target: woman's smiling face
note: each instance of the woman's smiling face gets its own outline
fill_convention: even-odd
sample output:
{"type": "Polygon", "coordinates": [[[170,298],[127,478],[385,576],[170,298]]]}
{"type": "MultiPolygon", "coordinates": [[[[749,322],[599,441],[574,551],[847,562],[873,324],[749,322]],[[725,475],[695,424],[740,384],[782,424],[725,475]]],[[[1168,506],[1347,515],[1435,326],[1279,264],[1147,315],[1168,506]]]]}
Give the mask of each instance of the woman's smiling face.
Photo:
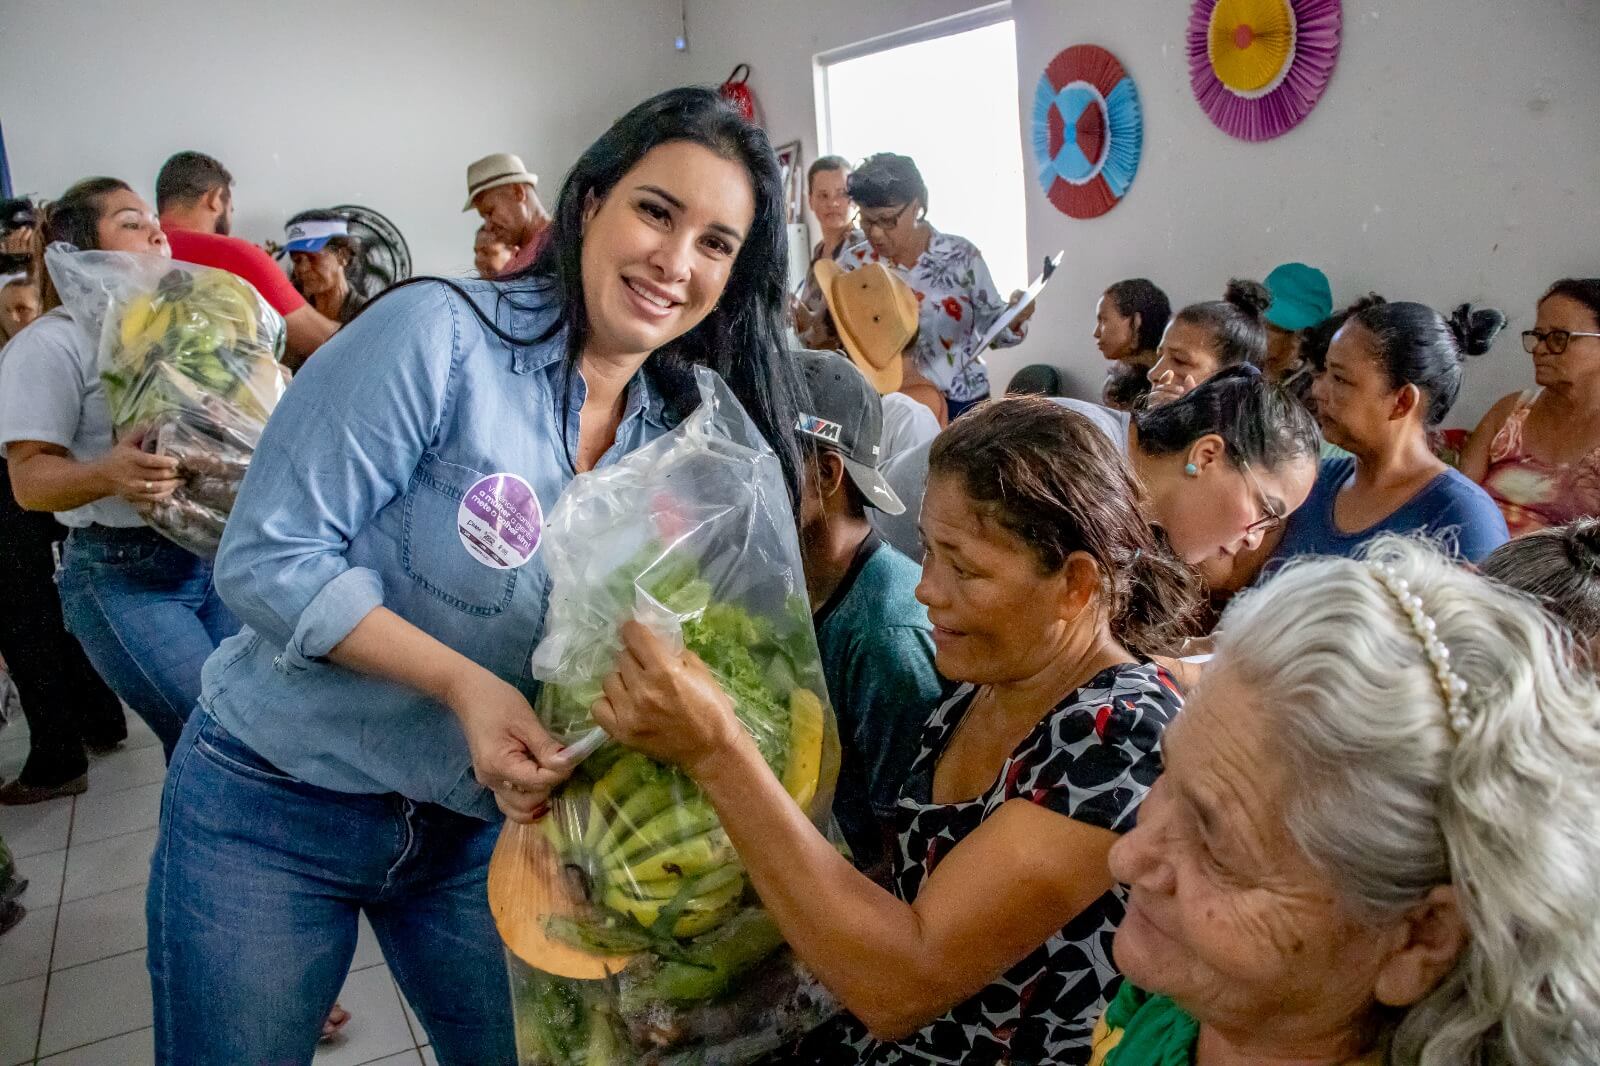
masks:
{"type": "Polygon", "coordinates": [[[743,165],[690,141],[663,143],[645,154],[602,200],[591,200],[586,209],[581,258],[584,297],[588,319],[590,350],[615,355],[647,354],[693,329],[712,311],[726,288],[737,256],[754,220],[755,198],[751,180],[743,165]]]}

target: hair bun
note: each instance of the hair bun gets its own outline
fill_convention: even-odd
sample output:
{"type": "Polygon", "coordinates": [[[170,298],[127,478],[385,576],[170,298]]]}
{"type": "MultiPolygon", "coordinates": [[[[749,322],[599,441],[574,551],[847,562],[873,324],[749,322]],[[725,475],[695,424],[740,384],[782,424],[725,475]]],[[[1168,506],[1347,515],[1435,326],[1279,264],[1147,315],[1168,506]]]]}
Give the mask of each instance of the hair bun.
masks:
{"type": "Polygon", "coordinates": [[[1253,319],[1261,319],[1273,300],[1269,291],[1262,283],[1251,280],[1234,278],[1229,281],[1224,294],[1225,301],[1253,319]]]}
{"type": "Polygon", "coordinates": [[[1458,306],[1449,317],[1448,325],[1457,342],[1458,346],[1465,355],[1477,356],[1488,352],[1495,338],[1506,324],[1506,316],[1499,310],[1492,308],[1475,308],[1470,304],[1465,303],[1458,306]]]}

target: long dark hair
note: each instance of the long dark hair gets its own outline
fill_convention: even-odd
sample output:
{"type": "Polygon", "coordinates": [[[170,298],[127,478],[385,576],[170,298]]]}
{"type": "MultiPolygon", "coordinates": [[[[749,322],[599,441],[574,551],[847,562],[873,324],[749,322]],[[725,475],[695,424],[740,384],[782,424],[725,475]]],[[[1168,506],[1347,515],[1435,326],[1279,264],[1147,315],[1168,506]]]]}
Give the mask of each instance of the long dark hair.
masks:
{"type": "Polygon", "coordinates": [[[70,244],[79,250],[97,250],[99,246],[98,226],[103,210],[103,197],[115,191],[133,191],[127,183],[119,179],[101,176],[82,179],[66,190],[61,197],[44,205],[38,212],[38,224],[34,239],[32,275],[40,282],[42,309],[47,312],[61,305],[61,300],[43,264],[43,251],[49,244],[60,241],[70,244]]]}
{"type": "Polygon", "coordinates": [[[929,476],[957,476],[966,494],[991,518],[1026,544],[1046,574],[1058,572],[1073,552],[1082,551],[1094,558],[1101,576],[1101,592],[1113,635],[1126,647],[1147,655],[1173,651],[1190,626],[1198,604],[1198,580],[1194,572],[1175,557],[1140,512],[1141,491],[1122,453],[1085,417],[1042,397],[1017,396],[990,403],[954,421],[933,443],[929,456],[929,476]]]}
{"type": "Polygon", "coordinates": [[[1374,337],[1379,362],[1394,390],[1409,384],[1416,386],[1426,399],[1425,426],[1430,428],[1440,423],[1456,401],[1462,383],[1464,357],[1485,354],[1506,322],[1504,314],[1494,308],[1475,308],[1467,303],[1459,305],[1448,319],[1430,307],[1414,302],[1389,302],[1368,307],[1350,317],[1374,337]]]}

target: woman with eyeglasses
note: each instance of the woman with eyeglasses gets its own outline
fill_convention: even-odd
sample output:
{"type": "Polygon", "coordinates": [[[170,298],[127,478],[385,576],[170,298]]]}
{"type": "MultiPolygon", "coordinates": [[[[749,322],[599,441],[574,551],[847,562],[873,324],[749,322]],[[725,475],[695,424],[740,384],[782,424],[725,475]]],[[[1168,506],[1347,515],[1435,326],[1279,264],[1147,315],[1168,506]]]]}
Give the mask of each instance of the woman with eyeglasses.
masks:
{"type": "Polygon", "coordinates": [[[1536,388],[1502,398],[1481,421],[1463,451],[1461,471],[1484,487],[1500,509],[1513,536],[1568,523],[1582,516],[1600,515],[1600,278],[1569,278],[1556,282],[1539,301],[1534,329],[1522,332],[1523,349],[1533,357],[1536,388]]]}
{"type": "MultiPolygon", "coordinates": [[[[882,153],[869,157],[848,179],[848,195],[858,208],[858,223],[867,240],[838,257],[845,270],[881,261],[899,274],[915,292],[920,306],[916,356],[921,373],[946,396],[950,419],[989,397],[990,387],[986,368],[973,346],[1009,305],[1000,298],[980,250],[967,239],[938,231],[927,221],[928,189],[913,160],[900,154],[882,153]]],[[[1031,305],[994,342],[995,347],[1012,347],[1024,338],[1031,305]]]]}
{"type": "Polygon", "coordinates": [[[1374,305],[1352,315],[1335,335],[1326,355],[1325,370],[1312,389],[1325,438],[1351,455],[1323,460],[1308,503],[1289,518],[1264,570],[1269,573],[1286,560],[1303,555],[1355,557],[1379,534],[1425,535],[1458,557],[1476,564],[1507,539],[1506,524],[1487,492],[1438,458],[1429,447],[1427,431],[1441,422],[1459,394],[1465,356],[1485,353],[1506,321],[1502,312],[1462,305],[1448,318],[1419,303],[1397,302],[1374,305]]]}

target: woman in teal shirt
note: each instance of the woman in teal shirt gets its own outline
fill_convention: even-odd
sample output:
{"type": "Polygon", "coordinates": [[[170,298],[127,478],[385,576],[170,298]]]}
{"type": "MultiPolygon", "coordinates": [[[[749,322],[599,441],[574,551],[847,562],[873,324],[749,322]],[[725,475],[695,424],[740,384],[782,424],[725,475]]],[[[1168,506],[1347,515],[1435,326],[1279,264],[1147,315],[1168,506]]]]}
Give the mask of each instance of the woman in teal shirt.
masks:
{"type": "Polygon", "coordinates": [[[764,135],[706,90],[668,91],[624,115],[578,162],[561,193],[551,239],[528,272],[505,281],[419,282],[378,300],[310,361],[266,428],[216,562],[218,588],[246,626],[206,663],[202,700],[172,758],[147,905],[160,1063],[307,1063],[354,950],[359,912],[367,913],[388,961],[443,1062],[484,1066],[515,1061],[502,952],[487,908],[485,880],[500,814],[531,821],[569,769],[531,709],[527,659],[540,636],[549,582],[538,550],[544,516],[575,474],[609,464],[664,433],[687,406],[690,365],[707,365],[725,378],[774,446],[794,485],[794,397],[782,359],[783,208],[777,164],[764,135]]]}

